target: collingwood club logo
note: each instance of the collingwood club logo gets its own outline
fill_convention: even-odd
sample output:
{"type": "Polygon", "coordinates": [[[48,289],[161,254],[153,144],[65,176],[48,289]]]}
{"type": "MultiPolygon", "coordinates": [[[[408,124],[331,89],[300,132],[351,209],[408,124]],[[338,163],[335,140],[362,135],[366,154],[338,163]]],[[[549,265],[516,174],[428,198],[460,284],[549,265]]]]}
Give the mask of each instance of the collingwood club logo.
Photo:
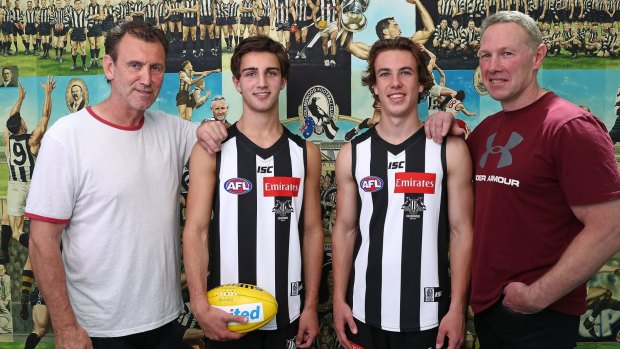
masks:
{"type": "Polygon", "coordinates": [[[298,116],[304,120],[300,130],[304,138],[308,139],[313,134],[320,135],[325,134],[330,140],[334,139],[339,128],[337,127],[335,122],[338,118],[339,109],[330,91],[322,85],[316,85],[307,90],[302,100],[302,104],[298,108],[298,116]]]}
{"type": "Polygon", "coordinates": [[[275,200],[275,205],[273,209],[272,210],[276,215],[279,221],[285,221],[289,219],[289,214],[293,212],[294,212],[294,210],[292,206],[292,201],[290,200],[275,200]]]}
{"type": "Polygon", "coordinates": [[[405,215],[408,219],[413,220],[420,218],[421,212],[427,209],[423,201],[423,197],[415,197],[417,198],[405,197],[405,203],[400,207],[405,211],[405,215]]]}

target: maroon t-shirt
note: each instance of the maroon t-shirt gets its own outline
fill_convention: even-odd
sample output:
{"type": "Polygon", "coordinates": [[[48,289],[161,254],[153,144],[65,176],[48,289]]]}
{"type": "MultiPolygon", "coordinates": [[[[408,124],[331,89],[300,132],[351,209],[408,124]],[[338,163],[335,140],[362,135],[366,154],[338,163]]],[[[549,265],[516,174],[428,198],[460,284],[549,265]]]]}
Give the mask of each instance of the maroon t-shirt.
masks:
{"type": "MultiPolygon", "coordinates": [[[[474,312],[480,312],[497,302],[504,288],[509,282],[516,281],[531,284],[544,274],[554,265],[583,226],[572,212],[570,206],[599,203],[620,198],[620,176],[615,158],[613,145],[603,123],[591,114],[549,92],[527,107],[511,112],[500,112],[485,119],[467,139],[475,169],[475,230],[473,246],[471,304],[474,312]]],[[[580,286],[550,306],[553,310],[576,315],[585,313],[586,284],[580,286]]]]}

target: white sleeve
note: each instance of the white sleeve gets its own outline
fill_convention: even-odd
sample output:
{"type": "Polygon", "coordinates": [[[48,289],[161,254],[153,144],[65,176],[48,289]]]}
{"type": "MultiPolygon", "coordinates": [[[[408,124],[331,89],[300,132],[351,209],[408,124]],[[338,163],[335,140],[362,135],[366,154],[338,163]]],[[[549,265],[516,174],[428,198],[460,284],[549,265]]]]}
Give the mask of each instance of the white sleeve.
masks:
{"type": "Polygon", "coordinates": [[[26,217],[56,223],[69,223],[77,197],[76,183],[77,155],[72,150],[48,133],[43,139],[38,157],[36,161],[26,206],[26,217]]]}

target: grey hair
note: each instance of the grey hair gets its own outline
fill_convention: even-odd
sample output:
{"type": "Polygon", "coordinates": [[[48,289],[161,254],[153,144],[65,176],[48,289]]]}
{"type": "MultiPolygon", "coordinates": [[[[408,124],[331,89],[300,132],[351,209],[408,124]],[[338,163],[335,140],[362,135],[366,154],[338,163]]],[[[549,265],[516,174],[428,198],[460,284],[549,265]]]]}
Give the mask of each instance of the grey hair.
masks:
{"type": "Polygon", "coordinates": [[[535,21],[529,16],[517,11],[500,11],[486,18],[481,25],[480,34],[482,37],[487,28],[495,24],[502,23],[515,23],[524,29],[528,37],[528,45],[534,52],[543,41],[542,34],[535,21]]]}

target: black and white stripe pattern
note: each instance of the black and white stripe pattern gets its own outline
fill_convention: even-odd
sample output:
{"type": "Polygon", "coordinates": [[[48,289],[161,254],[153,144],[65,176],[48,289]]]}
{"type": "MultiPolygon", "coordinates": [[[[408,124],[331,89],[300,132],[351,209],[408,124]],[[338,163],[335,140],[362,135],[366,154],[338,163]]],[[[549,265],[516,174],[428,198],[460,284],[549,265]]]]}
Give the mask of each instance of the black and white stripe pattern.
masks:
{"type": "Polygon", "coordinates": [[[216,17],[219,18],[224,18],[229,17],[230,5],[231,4],[221,3],[217,3],[215,6],[216,17]]]}
{"type": "Polygon", "coordinates": [[[200,16],[212,17],[213,15],[213,5],[212,0],[200,0],[200,16]]]}
{"type": "Polygon", "coordinates": [[[24,19],[26,24],[30,23],[34,24],[36,20],[37,14],[37,12],[33,9],[27,9],[25,12],[24,19]]]}
{"type": "Polygon", "coordinates": [[[354,250],[354,261],[347,295],[354,317],[369,325],[396,332],[427,330],[438,326],[449,305],[450,291],[448,254],[449,234],[445,168],[445,144],[438,144],[426,139],[422,129],[400,145],[391,145],[380,138],[373,127],[372,128],[352,141],[352,166],[354,178],[358,184],[358,230],[354,250]]]}
{"type": "Polygon", "coordinates": [[[288,23],[289,21],[290,11],[289,4],[289,0],[274,0],[275,2],[275,19],[276,23],[288,23]]]}
{"type": "Polygon", "coordinates": [[[33,170],[34,170],[35,158],[30,149],[29,141],[31,134],[23,134],[19,135],[9,135],[9,147],[7,163],[9,167],[9,181],[26,182],[30,182],[33,170]]]}
{"type": "Polygon", "coordinates": [[[311,9],[309,5],[309,0],[296,0],[295,5],[295,11],[297,16],[297,20],[303,20],[310,19],[311,17],[311,9]]]}
{"type": "Polygon", "coordinates": [[[336,22],[338,17],[337,2],[336,0],[319,0],[319,11],[321,19],[325,20],[327,23],[331,23],[336,22]]]}
{"type": "Polygon", "coordinates": [[[256,285],[266,290],[278,300],[278,313],[274,319],[262,329],[276,329],[288,325],[300,315],[302,295],[301,237],[303,232],[303,194],[306,166],[306,142],[286,129],[283,135],[274,145],[267,149],[260,148],[248,139],[234,125],[229,128],[229,138],[223,143],[221,152],[217,155],[216,168],[218,179],[214,202],[214,212],[211,239],[211,272],[208,278],[209,289],[222,284],[242,282],[256,285]],[[298,183],[294,196],[292,192],[268,192],[273,187],[272,180],[283,184],[287,181],[298,183]],[[246,190],[235,193],[235,188],[246,190]]]}
{"type": "Polygon", "coordinates": [[[94,16],[97,17],[100,15],[101,11],[101,6],[98,4],[90,4],[86,7],[86,11],[89,18],[89,24],[91,25],[95,24],[99,24],[101,23],[101,19],[97,18],[90,18],[94,16]]]}
{"type": "MultiPolygon", "coordinates": [[[[195,8],[197,4],[197,0],[183,0],[183,7],[186,9],[195,9],[195,8]]],[[[182,14],[185,19],[194,19],[198,16],[196,12],[186,12],[182,14]]]]}
{"type": "Polygon", "coordinates": [[[75,9],[72,8],[67,17],[68,21],[66,24],[75,29],[82,29],[86,28],[88,20],[87,19],[87,15],[86,11],[83,10],[79,11],[75,9]]]}

